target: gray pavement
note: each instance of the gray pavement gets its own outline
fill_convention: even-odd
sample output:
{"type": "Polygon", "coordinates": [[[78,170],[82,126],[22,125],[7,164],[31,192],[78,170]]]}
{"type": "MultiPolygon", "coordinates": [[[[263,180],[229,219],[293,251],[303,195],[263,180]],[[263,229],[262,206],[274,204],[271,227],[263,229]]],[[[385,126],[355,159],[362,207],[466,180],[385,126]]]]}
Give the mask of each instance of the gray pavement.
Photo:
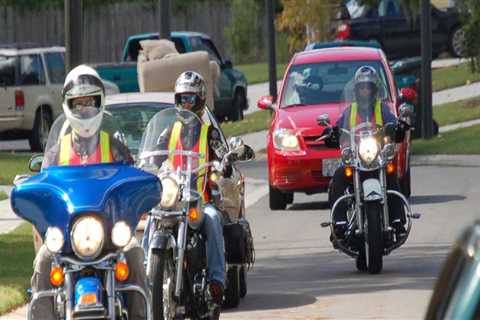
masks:
{"type": "Polygon", "coordinates": [[[471,84],[444,90],[433,93],[432,98],[432,104],[435,106],[443,104],[471,98],[480,96],[480,82],[471,84]]]}

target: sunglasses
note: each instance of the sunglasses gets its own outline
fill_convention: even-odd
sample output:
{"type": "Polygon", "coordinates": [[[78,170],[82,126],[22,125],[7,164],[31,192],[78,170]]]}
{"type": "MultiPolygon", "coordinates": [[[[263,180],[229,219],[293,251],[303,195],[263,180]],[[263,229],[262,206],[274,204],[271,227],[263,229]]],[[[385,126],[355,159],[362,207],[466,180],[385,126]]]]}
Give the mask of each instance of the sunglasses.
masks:
{"type": "Polygon", "coordinates": [[[92,108],[97,106],[96,105],[95,99],[87,99],[83,100],[76,100],[72,101],[71,105],[71,109],[76,109],[90,107],[92,108]]]}
{"type": "Polygon", "coordinates": [[[194,104],[196,100],[196,96],[194,95],[181,95],[179,98],[179,102],[182,104],[194,104]]]}

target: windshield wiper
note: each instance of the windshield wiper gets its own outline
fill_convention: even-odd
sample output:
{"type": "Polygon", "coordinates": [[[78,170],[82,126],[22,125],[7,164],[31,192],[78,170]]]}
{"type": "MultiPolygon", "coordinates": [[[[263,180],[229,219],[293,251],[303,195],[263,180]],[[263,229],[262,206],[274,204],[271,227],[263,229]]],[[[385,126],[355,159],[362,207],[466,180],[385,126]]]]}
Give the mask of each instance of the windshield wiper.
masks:
{"type": "Polygon", "coordinates": [[[306,104],[298,103],[293,104],[287,105],[282,107],[282,109],[287,108],[293,107],[297,107],[306,106],[306,104]]]}

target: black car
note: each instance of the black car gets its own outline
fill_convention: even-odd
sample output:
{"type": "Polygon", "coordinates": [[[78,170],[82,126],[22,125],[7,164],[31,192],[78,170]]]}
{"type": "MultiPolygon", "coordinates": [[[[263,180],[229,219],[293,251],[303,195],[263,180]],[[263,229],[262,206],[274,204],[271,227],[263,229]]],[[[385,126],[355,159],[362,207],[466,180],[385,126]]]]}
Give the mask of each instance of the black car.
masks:
{"type": "MultiPolygon", "coordinates": [[[[339,13],[339,22],[337,26],[336,35],[338,39],[347,40],[361,40],[378,41],[387,55],[389,59],[400,59],[408,57],[419,56],[421,52],[420,29],[420,17],[418,13],[412,15],[402,0],[380,0],[376,6],[360,5],[358,0],[351,0],[344,2],[339,13]]],[[[442,52],[448,50],[452,56],[459,57],[463,55],[464,32],[461,27],[460,17],[457,11],[450,9],[444,11],[432,6],[431,10],[432,18],[432,54],[435,58],[442,52]]]]}

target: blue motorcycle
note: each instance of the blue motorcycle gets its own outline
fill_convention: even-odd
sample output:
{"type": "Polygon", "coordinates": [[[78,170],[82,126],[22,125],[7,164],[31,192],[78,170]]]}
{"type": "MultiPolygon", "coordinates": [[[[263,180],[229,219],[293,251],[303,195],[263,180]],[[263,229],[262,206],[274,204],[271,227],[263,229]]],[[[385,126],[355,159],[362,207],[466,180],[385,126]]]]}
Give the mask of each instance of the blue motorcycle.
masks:
{"type": "MultiPolygon", "coordinates": [[[[32,319],[32,307],[37,303],[42,303],[41,297],[53,298],[54,312],[59,319],[127,319],[127,302],[123,292],[137,292],[144,298],[147,312],[147,319],[151,319],[151,306],[148,292],[136,285],[124,283],[128,279],[129,268],[122,250],[129,244],[135,234],[135,230],[142,214],[149,211],[159,203],[161,192],[160,182],[156,176],[122,163],[69,166],[51,166],[43,169],[37,176],[16,178],[16,185],[12,191],[11,200],[12,207],[16,214],[31,223],[36,227],[53,259],[49,279],[54,289],[35,292],[28,307],[28,319],[32,319]]],[[[55,128],[55,123],[48,140],[53,139],[53,145],[59,141],[58,137],[67,132],[61,124],[55,128]]],[[[44,160],[43,156],[34,156],[30,162],[30,169],[38,172],[44,160]]]]}

